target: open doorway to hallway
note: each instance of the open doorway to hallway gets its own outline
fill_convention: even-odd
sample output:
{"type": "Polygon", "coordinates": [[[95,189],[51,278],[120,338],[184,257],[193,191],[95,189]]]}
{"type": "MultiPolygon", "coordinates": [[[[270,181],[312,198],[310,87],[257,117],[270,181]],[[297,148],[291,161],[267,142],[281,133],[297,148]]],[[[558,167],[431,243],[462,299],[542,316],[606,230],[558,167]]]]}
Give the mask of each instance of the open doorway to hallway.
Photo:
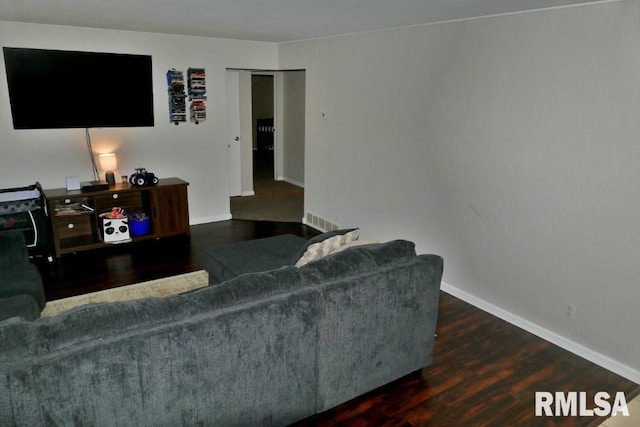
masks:
{"type": "MultiPolygon", "coordinates": [[[[304,215],[304,108],[305,78],[304,71],[281,71],[268,73],[255,72],[251,73],[251,135],[243,135],[241,139],[246,144],[251,143],[250,149],[245,145],[244,153],[251,152],[251,161],[244,160],[241,165],[246,169],[242,171],[243,177],[247,176],[247,168],[251,168],[251,187],[250,192],[243,188],[242,196],[231,197],[230,201],[232,218],[237,219],[263,220],[293,222],[301,222],[304,215]]],[[[245,133],[250,130],[246,126],[245,133]]]]}
{"type": "Polygon", "coordinates": [[[254,188],[256,181],[275,180],[275,122],[274,124],[275,110],[274,75],[252,74],[251,80],[252,111],[253,147],[254,159],[253,166],[254,188]]]}

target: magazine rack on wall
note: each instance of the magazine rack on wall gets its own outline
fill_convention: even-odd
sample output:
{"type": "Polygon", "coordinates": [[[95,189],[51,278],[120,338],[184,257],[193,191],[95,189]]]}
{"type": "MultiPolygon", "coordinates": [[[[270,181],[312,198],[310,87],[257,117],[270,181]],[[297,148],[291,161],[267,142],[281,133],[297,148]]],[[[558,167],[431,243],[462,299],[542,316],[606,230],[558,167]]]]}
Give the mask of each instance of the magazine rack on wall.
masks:
{"type": "Polygon", "coordinates": [[[168,96],[169,102],[169,121],[177,125],[181,122],[186,122],[186,96],[184,90],[184,77],[183,72],[172,68],[167,71],[168,96]]]}
{"type": "Polygon", "coordinates": [[[190,121],[193,123],[198,124],[206,120],[206,89],[205,68],[192,68],[190,67],[187,72],[188,74],[188,89],[189,101],[191,102],[190,109],[190,121]]]}

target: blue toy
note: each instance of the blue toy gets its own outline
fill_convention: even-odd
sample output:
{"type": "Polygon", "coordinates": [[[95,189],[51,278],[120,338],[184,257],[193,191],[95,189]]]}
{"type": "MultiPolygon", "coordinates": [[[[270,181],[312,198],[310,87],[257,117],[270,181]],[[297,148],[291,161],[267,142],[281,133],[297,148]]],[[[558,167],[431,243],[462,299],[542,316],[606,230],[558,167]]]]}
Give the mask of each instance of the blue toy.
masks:
{"type": "Polygon", "coordinates": [[[129,181],[132,185],[139,186],[158,185],[159,180],[154,173],[146,171],[146,168],[135,168],[136,172],[130,176],[129,181]]]}

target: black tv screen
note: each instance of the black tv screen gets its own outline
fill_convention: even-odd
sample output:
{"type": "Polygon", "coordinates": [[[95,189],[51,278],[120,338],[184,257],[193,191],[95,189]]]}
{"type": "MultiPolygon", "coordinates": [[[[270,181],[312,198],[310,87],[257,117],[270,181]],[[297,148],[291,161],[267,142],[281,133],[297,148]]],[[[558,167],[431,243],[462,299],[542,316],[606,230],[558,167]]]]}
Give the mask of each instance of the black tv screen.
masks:
{"type": "Polygon", "coordinates": [[[13,124],[15,129],[89,128],[102,127],[145,127],[154,126],[152,74],[152,56],[142,55],[86,52],[3,47],[4,57],[13,124]]]}

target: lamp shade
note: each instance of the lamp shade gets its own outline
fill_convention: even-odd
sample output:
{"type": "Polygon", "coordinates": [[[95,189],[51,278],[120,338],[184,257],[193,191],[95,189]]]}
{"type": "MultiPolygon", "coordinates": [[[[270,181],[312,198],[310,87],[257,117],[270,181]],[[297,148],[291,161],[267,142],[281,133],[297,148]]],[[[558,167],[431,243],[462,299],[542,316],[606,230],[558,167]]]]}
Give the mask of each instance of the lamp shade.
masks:
{"type": "Polygon", "coordinates": [[[116,169],[117,169],[117,159],[115,153],[107,153],[105,154],[100,154],[99,157],[99,162],[102,170],[105,171],[112,171],[116,169]]]}

